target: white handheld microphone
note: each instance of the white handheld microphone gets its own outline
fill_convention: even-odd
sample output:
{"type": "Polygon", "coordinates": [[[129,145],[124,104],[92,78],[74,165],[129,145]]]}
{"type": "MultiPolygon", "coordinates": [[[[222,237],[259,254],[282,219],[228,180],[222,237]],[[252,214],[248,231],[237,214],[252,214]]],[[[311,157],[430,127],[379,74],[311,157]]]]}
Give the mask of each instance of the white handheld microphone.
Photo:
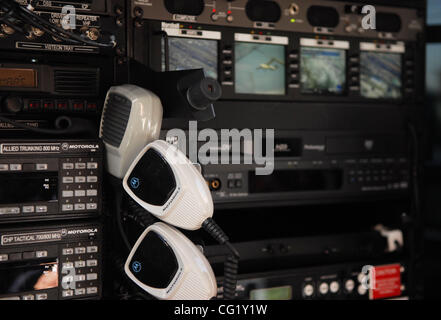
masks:
{"type": "Polygon", "coordinates": [[[147,228],[138,239],[126,261],[124,269],[127,276],[141,288],[158,299],[165,300],[208,300],[215,297],[217,293],[216,279],[212,269],[206,258],[192,242],[180,232],[174,228],[163,223],[159,222],[147,228]]]}
{"type": "Polygon", "coordinates": [[[107,151],[107,168],[110,174],[120,179],[124,177],[128,168],[138,154],[148,143],[158,139],[162,123],[163,113],[163,109],[160,99],[152,92],[137,86],[127,84],[121,86],[111,87],[107,94],[102,115],[100,129],[100,136],[103,140],[107,151]]]}
{"type": "Polygon", "coordinates": [[[202,175],[182,152],[174,146],[164,141],[158,140],[146,146],[139,154],[133,162],[123,180],[123,186],[128,195],[143,208],[161,220],[179,228],[190,230],[204,229],[221,244],[227,246],[231,253],[225,262],[224,297],[228,299],[235,299],[239,253],[230,242],[228,237],[212,218],[214,207],[210,191],[202,175]]]}
{"type": "Polygon", "coordinates": [[[143,208],[163,221],[180,228],[188,230],[195,230],[200,229],[205,221],[213,216],[213,200],[209,189],[203,177],[186,156],[174,146],[162,140],[157,140],[144,148],[134,160],[123,180],[123,186],[126,192],[143,208]]]}

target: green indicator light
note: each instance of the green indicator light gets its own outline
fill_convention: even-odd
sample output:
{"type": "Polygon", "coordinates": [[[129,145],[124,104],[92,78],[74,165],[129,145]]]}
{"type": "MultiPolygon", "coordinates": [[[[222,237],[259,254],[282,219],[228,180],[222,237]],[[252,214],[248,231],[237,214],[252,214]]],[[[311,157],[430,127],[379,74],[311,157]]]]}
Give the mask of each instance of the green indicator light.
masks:
{"type": "Polygon", "coordinates": [[[296,19],[292,18],[291,21],[291,23],[295,23],[296,19]]]}

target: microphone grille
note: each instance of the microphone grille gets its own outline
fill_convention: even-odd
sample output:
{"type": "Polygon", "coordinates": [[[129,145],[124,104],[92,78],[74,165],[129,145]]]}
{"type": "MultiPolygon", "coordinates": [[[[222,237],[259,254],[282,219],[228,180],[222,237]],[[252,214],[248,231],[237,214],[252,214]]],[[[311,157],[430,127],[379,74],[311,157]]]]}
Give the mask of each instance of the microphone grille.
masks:
{"type": "Polygon", "coordinates": [[[110,93],[107,98],[104,106],[101,133],[104,142],[117,148],[119,147],[124,137],[129,120],[132,104],[130,100],[123,96],[118,94],[110,93]]]}

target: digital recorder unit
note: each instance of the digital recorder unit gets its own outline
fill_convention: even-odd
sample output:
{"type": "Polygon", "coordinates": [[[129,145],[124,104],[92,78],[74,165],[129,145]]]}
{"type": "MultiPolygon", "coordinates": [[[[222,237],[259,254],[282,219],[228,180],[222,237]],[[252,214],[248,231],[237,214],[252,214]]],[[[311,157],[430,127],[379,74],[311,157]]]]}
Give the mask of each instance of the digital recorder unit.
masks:
{"type": "Polygon", "coordinates": [[[25,141],[3,140],[0,145],[0,222],[14,221],[76,218],[99,215],[101,211],[101,199],[103,155],[101,142],[95,140],[87,141],[38,141],[25,141]]]}
{"type": "Polygon", "coordinates": [[[0,300],[43,300],[76,299],[98,299],[101,295],[102,284],[101,275],[102,248],[101,241],[102,230],[99,224],[86,222],[78,224],[62,224],[0,230],[0,300]]]}
{"type": "MultiPolygon", "coordinates": [[[[410,165],[405,134],[399,132],[379,133],[374,134],[359,132],[321,131],[310,132],[304,131],[275,131],[274,154],[265,152],[265,141],[252,140],[244,141],[222,140],[221,145],[205,145],[203,141],[198,142],[198,160],[200,160],[201,150],[205,150],[203,155],[217,154],[217,163],[210,162],[202,165],[202,172],[211,190],[214,202],[218,208],[260,206],[265,204],[278,205],[297,203],[315,203],[319,200],[325,203],[336,201],[352,201],[356,199],[375,199],[381,197],[400,197],[408,195],[410,184],[410,165]],[[254,153],[256,143],[262,143],[265,164],[257,164],[254,153]],[[272,167],[272,171],[260,175],[257,168],[272,167]],[[239,162],[233,163],[234,148],[241,153],[236,155],[239,162]],[[222,153],[226,153],[229,161],[222,160],[222,153]],[[248,163],[244,163],[247,156],[253,160],[248,163]]],[[[179,144],[179,138],[171,133],[167,137],[163,136],[171,143],[179,144]]]]}

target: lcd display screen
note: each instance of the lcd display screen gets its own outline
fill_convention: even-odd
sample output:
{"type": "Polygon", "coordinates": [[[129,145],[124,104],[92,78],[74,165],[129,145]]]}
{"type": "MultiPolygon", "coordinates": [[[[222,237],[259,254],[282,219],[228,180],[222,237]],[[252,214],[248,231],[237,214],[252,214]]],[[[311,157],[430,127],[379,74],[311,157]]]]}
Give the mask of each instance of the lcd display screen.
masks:
{"type": "Polygon", "coordinates": [[[0,87],[23,88],[37,88],[37,70],[31,69],[9,68],[0,68],[0,87]]]}
{"type": "MultiPolygon", "coordinates": [[[[217,79],[218,77],[218,40],[196,39],[190,38],[168,37],[169,63],[169,70],[174,71],[196,69],[204,68],[205,76],[217,79]]],[[[165,52],[164,40],[162,44],[163,59],[162,66],[162,70],[166,71],[165,52]]]]}
{"type": "Polygon", "coordinates": [[[241,42],[235,42],[235,92],[241,94],[277,95],[284,95],[286,91],[285,78],[285,47],[281,45],[265,44],[241,42]]]}
{"type": "Polygon", "coordinates": [[[397,99],[401,98],[402,85],[401,76],[402,67],[401,54],[395,53],[367,52],[361,52],[360,58],[361,66],[360,84],[361,94],[363,97],[377,99],[397,99]]]}
{"type": "Polygon", "coordinates": [[[58,261],[49,261],[51,262],[40,263],[35,262],[24,264],[23,263],[17,264],[6,264],[0,268],[0,295],[28,292],[29,291],[44,290],[58,287],[58,261]]]}
{"type": "Polygon", "coordinates": [[[307,94],[344,94],[346,83],[346,51],[340,49],[305,47],[301,47],[301,53],[300,76],[301,92],[307,94]]]}
{"type": "Polygon", "coordinates": [[[12,174],[8,173],[0,174],[0,204],[26,203],[41,202],[56,201],[58,197],[58,172],[47,173],[16,173],[12,174]]]}
{"type": "Polygon", "coordinates": [[[250,291],[250,300],[291,300],[292,298],[292,287],[290,286],[281,286],[283,287],[279,287],[260,289],[255,289],[250,291]]]}

